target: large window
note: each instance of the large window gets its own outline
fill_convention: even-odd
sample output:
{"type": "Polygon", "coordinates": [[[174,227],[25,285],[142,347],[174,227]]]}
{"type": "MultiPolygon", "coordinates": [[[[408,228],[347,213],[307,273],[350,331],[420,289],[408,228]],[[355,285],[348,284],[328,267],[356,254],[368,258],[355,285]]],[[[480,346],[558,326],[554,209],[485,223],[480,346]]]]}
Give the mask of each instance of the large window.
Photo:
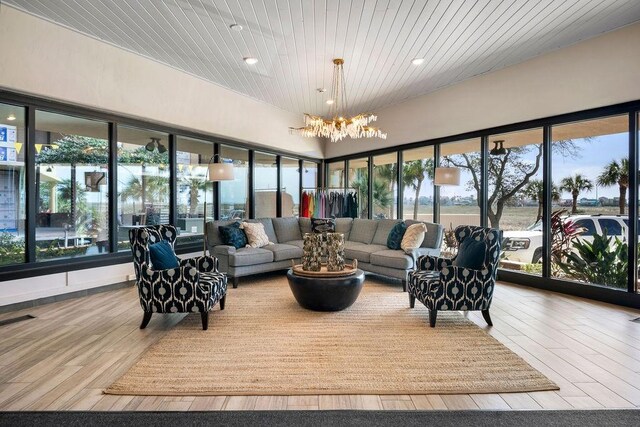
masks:
{"type": "Polygon", "coordinates": [[[300,200],[300,172],[299,161],[296,159],[285,157],[281,157],[281,171],[282,185],[281,189],[282,211],[282,216],[284,217],[299,216],[300,200]]]}
{"type": "Polygon", "coordinates": [[[234,166],[234,181],[222,181],[219,183],[220,195],[220,218],[225,220],[232,219],[241,219],[248,218],[248,182],[249,160],[248,150],[224,145],[220,145],[220,155],[223,162],[232,162],[234,166]]]}
{"type": "Polygon", "coordinates": [[[480,225],[480,211],[479,202],[481,194],[482,184],[480,162],[480,139],[476,138],[462,141],[448,143],[440,145],[440,166],[447,167],[456,167],[460,169],[460,186],[440,186],[440,223],[447,229],[454,229],[459,225],[480,225]]]}
{"type": "Polygon", "coordinates": [[[0,103],[0,265],[23,263],[25,259],[25,158],[24,154],[25,132],[25,108],[0,103]]]}
{"type": "Polygon", "coordinates": [[[416,149],[403,151],[403,172],[402,177],[403,181],[402,185],[403,189],[403,218],[433,222],[434,195],[433,191],[434,169],[434,150],[433,146],[429,146],[416,149]]]}
{"type": "Polygon", "coordinates": [[[36,115],[36,139],[33,144],[36,152],[36,183],[37,205],[36,228],[36,261],[96,254],[109,251],[108,202],[108,127],[107,123],[37,110],[36,115]]]}
{"type": "Polygon", "coordinates": [[[365,158],[349,160],[348,162],[349,172],[348,176],[349,180],[349,191],[355,191],[357,195],[358,205],[358,218],[368,218],[368,178],[369,174],[368,167],[369,161],[367,156],[365,158]]]}
{"type": "Polygon", "coordinates": [[[373,157],[373,218],[397,218],[397,157],[396,153],[382,155],[373,157]]]}
{"type": "Polygon", "coordinates": [[[344,160],[339,162],[333,162],[328,164],[327,183],[329,188],[344,188],[345,184],[345,164],[344,160]]]}
{"type": "Polygon", "coordinates": [[[254,183],[255,192],[254,196],[255,204],[255,218],[272,217],[277,217],[277,207],[276,203],[277,197],[277,175],[278,171],[277,167],[276,156],[269,154],[259,152],[255,152],[254,157],[254,183]]]}
{"type": "Polygon", "coordinates": [[[552,231],[564,231],[565,242],[556,239],[553,249],[552,276],[586,283],[591,283],[627,290],[627,237],[623,227],[628,213],[627,189],[629,176],[628,151],[628,115],[617,116],[556,126],[552,127],[552,166],[553,184],[557,186],[558,198],[553,207],[559,218],[552,231]]]}
{"type": "Polygon", "coordinates": [[[160,132],[123,126],[118,126],[118,203],[117,214],[119,227],[118,232],[118,244],[119,250],[130,250],[128,236],[129,229],[145,225],[165,224],[169,222],[169,172],[168,135],[160,132]]]}
{"type": "Polygon", "coordinates": [[[206,189],[207,217],[213,218],[213,208],[212,185],[206,180],[207,164],[213,153],[213,142],[185,137],[178,137],[176,151],[177,209],[177,228],[179,232],[179,238],[181,243],[202,241],[205,194],[206,189]]]}
{"type": "Polygon", "coordinates": [[[318,164],[314,162],[304,161],[303,164],[303,172],[302,181],[304,189],[312,189],[318,187],[318,164]]]}

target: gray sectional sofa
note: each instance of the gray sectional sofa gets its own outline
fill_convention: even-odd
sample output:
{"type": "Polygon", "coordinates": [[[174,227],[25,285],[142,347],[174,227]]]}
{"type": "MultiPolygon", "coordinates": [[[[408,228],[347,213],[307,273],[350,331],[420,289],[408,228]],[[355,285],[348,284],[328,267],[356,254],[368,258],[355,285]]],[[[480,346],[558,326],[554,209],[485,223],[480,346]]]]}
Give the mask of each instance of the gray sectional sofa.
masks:
{"type": "MultiPolygon", "coordinates": [[[[271,244],[261,248],[236,248],[223,244],[218,227],[230,224],[236,221],[209,221],[206,226],[207,244],[210,253],[219,259],[219,271],[224,272],[233,280],[233,288],[237,287],[239,277],[290,268],[292,259],[299,263],[302,256],[303,234],[312,232],[310,218],[288,217],[286,218],[264,218],[247,221],[263,223],[271,244]]],[[[384,219],[379,220],[336,218],[336,232],[345,234],[345,258],[349,261],[358,260],[358,265],[362,270],[394,278],[401,280],[405,291],[408,272],[413,269],[418,256],[426,254],[435,256],[439,255],[443,234],[443,227],[439,224],[424,222],[428,229],[421,247],[407,255],[404,251],[388,249],[386,245],[388,235],[391,229],[399,220],[384,219]]],[[[407,225],[418,222],[406,219],[407,225]]]]}

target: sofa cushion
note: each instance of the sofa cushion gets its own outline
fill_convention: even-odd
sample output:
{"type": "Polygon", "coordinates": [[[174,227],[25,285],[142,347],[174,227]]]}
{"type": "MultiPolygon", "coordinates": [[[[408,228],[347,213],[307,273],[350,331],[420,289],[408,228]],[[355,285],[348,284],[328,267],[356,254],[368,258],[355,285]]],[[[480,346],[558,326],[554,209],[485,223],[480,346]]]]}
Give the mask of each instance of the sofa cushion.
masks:
{"type": "Polygon", "coordinates": [[[409,254],[413,250],[420,247],[425,237],[426,229],[426,225],[423,223],[417,223],[409,226],[406,231],[401,242],[401,249],[409,254]]]}
{"type": "Polygon", "coordinates": [[[263,248],[256,248],[247,247],[238,249],[233,253],[229,253],[229,265],[234,267],[247,266],[273,262],[274,256],[274,252],[263,248]]]}
{"type": "MultiPolygon", "coordinates": [[[[360,219],[355,218],[353,222],[349,236],[350,241],[358,242],[366,244],[372,243],[373,238],[376,232],[378,224],[378,220],[360,219]]],[[[385,242],[385,248],[386,246],[386,240],[385,242]]]]}
{"type": "Polygon", "coordinates": [[[336,223],[335,225],[335,219],[331,218],[311,218],[311,227],[313,233],[324,233],[335,232],[336,223]]]}
{"type": "Polygon", "coordinates": [[[272,218],[261,218],[257,219],[251,219],[245,220],[245,222],[254,223],[262,223],[264,226],[265,232],[267,235],[270,242],[275,243],[279,243],[273,225],[272,218]]]}
{"type": "Polygon", "coordinates": [[[401,249],[401,243],[407,228],[407,227],[404,221],[400,221],[391,230],[387,238],[387,248],[395,250],[401,249]]]}
{"type": "Polygon", "coordinates": [[[302,235],[299,228],[298,218],[294,217],[284,217],[282,218],[273,218],[272,222],[277,239],[277,242],[281,243],[293,240],[298,240],[302,239],[302,235]]]}
{"type": "Polygon", "coordinates": [[[336,232],[344,234],[345,240],[348,240],[352,226],[353,222],[353,218],[336,218],[336,232]]]}
{"type": "Polygon", "coordinates": [[[370,259],[370,263],[376,265],[392,268],[408,270],[414,267],[414,261],[412,257],[399,250],[386,249],[386,250],[379,251],[371,254],[370,259]]]}
{"type": "Polygon", "coordinates": [[[262,248],[269,250],[273,252],[273,260],[277,262],[278,261],[300,258],[302,257],[303,252],[301,248],[295,245],[277,243],[279,244],[270,244],[262,248]]]}
{"type": "Polygon", "coordinates": [[[220,234],[219,229],[220,226],[227,226],[234,223],[234,220],[220,220],[218,221],[210,221],[206,223],[207,243],[211,246],[223,245],[224,243],[220,234]]]}
{"type": "Polygon", "coordinates": [[[302,240],[290,240],[292,241],[283,242],[289,245],[293,245],[298,247],[302,249],[304,246],[304,241],[302,240]]]}
{"type": "Polygon", "coordinates": [[[358,243],[352,242],[349,245],[345,244],[345,258],[350,259],[356,259],[360,262],[370,263],[370,258],[372,253],[388,249],[382,245],[377,245],[358,243]]]}
{"type": "Polygon", "coordinates": [[[412,220],[406,220],[405,223],[409,226],[418,223],[422,222],[427,226],[427,231],[424,239],[422,243],[421,247],[426,248],[439,248],[441,243],[441,233],[439,230],[442,226],[438,224],[427,222],[412,220]]]}
{"type": "Polygon", "coordinates": [[[247,245],[247,238],[244,232],[240,227],[241,225],[238,221],[227,226],[219,226],[219,231],[224,245],[234,246],[236,249],[244,247],[247,245]]]}
{"type": "Polygon", "coordinates": [[[375,234],[373,238],[372,243],[386,246],[389,234],[395,225],[403,221],[396,219],[382,219],[378,221],[378,225],[375,234]]]}
{"type": "Polygon", "coordinates": [[[303,217],[301,217],[297,220],[299,221],[300,230],[302,237],[306,233],[312,233],[311,220],[311,218],[303,217]]]}

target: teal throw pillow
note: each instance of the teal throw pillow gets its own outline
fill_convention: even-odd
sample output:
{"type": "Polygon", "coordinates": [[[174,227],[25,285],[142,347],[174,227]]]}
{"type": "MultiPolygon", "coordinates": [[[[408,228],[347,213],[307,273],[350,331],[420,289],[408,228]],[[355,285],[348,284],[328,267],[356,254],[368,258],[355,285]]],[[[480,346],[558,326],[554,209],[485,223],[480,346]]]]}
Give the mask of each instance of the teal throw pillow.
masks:
{"type": "Polygon", "coordinates": [[[222,240],[225,245],[233,246],[237,249],[245,247],[248,243],[246,235],[242,229],[240,229],[240,224],[238,221],[227,226],[219,226],[220,235],[222,240]]]}
{"type": "Polygon", "coordinates": [[[477,241],[477,240],[470,238],[466,238],[461,242],[457,256],[452,265],[479,271],[483,265],[487,249],[484,240],[477,241]]]}
{"type": "Polygon", "coordinates": [[[179,267],[178,261],[172,247],[165,239],[149,246],[150,258],[153,269],[158,271],[162,270],[173,269],[179,267]]]}
{"type": "Polygon", "coordinates": [[[405,233],[407,229],[407,226],[403,220],[394,226],[390,231],[387,240],[387,247],[390,249],[401,249],[401,243],[405,233]]]}

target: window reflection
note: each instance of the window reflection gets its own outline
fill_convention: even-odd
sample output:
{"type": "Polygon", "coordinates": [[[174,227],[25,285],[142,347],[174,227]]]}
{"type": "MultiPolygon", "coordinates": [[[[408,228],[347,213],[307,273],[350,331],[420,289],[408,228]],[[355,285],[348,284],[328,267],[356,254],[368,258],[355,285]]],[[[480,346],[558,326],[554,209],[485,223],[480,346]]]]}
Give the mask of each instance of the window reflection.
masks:
{"type": "Polygon", "coordinates": [[[107,123],[47,112],[38,110],[36,114],[36,139],[34,143],[36,154],[36,187],[37,197],[36,236],[36,261],[104,253],[109,251],[108,202],[108,127],[107,123]]]}

